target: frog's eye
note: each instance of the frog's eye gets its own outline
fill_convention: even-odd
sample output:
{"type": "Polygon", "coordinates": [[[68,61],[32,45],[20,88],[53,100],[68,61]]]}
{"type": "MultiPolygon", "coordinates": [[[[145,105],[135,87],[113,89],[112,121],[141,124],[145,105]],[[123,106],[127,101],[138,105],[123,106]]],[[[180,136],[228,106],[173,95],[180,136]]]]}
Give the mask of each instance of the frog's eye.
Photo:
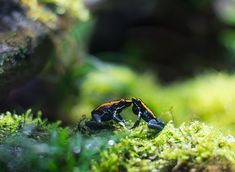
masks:
{"type": "Polygon", "coordinates": [[[121,99],[120,102],[125,102],[125,99],[121,99]]]}
{"type": "Polygon", "coordinates": [[[135,101],[137,99],[133,97],[132,96],[132,101],[135,101]]]}
{"type": "Polygon", "coordinates": [[[138,102],[138,99],[134,97],[132,99],[133,102],[138,102]]]}

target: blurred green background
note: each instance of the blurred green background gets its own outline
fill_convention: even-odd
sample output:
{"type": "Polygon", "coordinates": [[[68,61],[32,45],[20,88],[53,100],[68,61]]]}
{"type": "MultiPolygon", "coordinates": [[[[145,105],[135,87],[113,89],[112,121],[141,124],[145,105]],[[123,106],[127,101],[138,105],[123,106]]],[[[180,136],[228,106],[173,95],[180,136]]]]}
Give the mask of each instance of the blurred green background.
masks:
{"type": "MultiPolygon", "coordinates": [[[[76,125],[84,113],[88,118],[92,110],[97,106],[106,102],[123,98],[139,97],[155,112],[157,116],[166,122],[172,120],[178,125],[185,121],[198,120],[207,122],[229,133],[235,134],[235,76],[234,72],[235,56],[235,0],[222,1],[216,0],[207,0],[201,1],[191,0],[187,1],[181,0],[151,0],[147,1],[141,0],[95,0],[80,1],[76,0],[38,0],[38,3],[51,8],[61,17],[65,18],[61,24],[60,31],[56,34],[51,35],[55,48],[54,55],[50,57],[46,66],[40,74],[21,87],[12,91],[2,109],[11,111],[22,112],[31,107],[34,111],[41,110],[45,117],[52,121],[61,120],[64,125],[71,124],[76,125]]],[[[121,114],[126,119],[132,118],[132,110],[128,109],[121,114]]]]}

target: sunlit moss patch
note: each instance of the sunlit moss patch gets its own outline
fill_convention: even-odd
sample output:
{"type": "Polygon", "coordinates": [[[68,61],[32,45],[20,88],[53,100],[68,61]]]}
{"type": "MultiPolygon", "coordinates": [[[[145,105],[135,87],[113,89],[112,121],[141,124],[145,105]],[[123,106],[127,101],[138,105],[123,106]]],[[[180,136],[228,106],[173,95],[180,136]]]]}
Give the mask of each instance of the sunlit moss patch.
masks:
{"type": "Polygon", "coordinates": [[[49,28],[54,29],[56,28],[58,17],[60,15],[67,14],[67,15],[80,20],[84,21],[89,19],[89,13],[85,6],[83,1],[81,0],[20,0],[20,3],[27,9],[27,13],[28,17],[35,21],[39,21],[43,23],[49,27],[49,28]],[[46,5],[54,6],[54,10],[53,10],[46,5]]]}
{"type": "Polygon", "coordinates": [[[231,171],[235,168],[231,165],[235,162],[235,138],[231,136],[225,136],[215,129],[199,122],[192,122],[187,124],[183,124],[177,129],[172,122],[169,122],[159,135],[153,135],[149,134],[145,124],[133,130],[125,130],[128,136],[124,138],[112,147],[102,152],[101,153],[101,160],[93,163],[93,170],[96,171],[172,171],[176,171],[205,170],[209,168],[215,167],[219,169],[226,169],[227,171],[231,171]]]}

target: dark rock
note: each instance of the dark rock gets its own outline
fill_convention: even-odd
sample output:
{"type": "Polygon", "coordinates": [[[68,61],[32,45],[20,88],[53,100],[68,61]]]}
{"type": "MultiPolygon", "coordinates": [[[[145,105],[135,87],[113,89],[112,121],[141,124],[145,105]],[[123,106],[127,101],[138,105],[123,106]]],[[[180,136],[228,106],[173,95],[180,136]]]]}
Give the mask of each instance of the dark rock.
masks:
{"type": "Polygon", "coordinates": [[[0,100],[4,99],[11,89],[17,87],[31,78],[39,71],[41,70],[51,49],[52,45],[48,37],[49,30],[46,26],[39,22],[30,20],[25,14],[24,9],[16,1],[10,0],[0,0],[0,65],[0,100]]]}

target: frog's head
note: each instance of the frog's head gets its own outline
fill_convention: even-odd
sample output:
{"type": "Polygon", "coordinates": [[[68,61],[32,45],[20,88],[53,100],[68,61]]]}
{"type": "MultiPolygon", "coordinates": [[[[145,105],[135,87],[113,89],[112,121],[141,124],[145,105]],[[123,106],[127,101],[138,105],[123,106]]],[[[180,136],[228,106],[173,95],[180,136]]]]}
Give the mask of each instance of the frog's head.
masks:
{"type": "Polygon", "coordinates": [[[144,103],[141,99],[133,97],[132,99],[133,105],[133,110],[135,114],[137,110],[137,109],[142,112],[146,112],[147,111],[149,115],[149,117],[154,118],[155,118],[155,116],[151,109],[144,103]]]}
{"type": "Polygon", "coordinates": [[[124,98],[120,100],[118,104],[118,106],[122,107],[126,107],[125,108],[130,106],[132,104],[132,100],[128,99],[124,99],[124,98]]]}

